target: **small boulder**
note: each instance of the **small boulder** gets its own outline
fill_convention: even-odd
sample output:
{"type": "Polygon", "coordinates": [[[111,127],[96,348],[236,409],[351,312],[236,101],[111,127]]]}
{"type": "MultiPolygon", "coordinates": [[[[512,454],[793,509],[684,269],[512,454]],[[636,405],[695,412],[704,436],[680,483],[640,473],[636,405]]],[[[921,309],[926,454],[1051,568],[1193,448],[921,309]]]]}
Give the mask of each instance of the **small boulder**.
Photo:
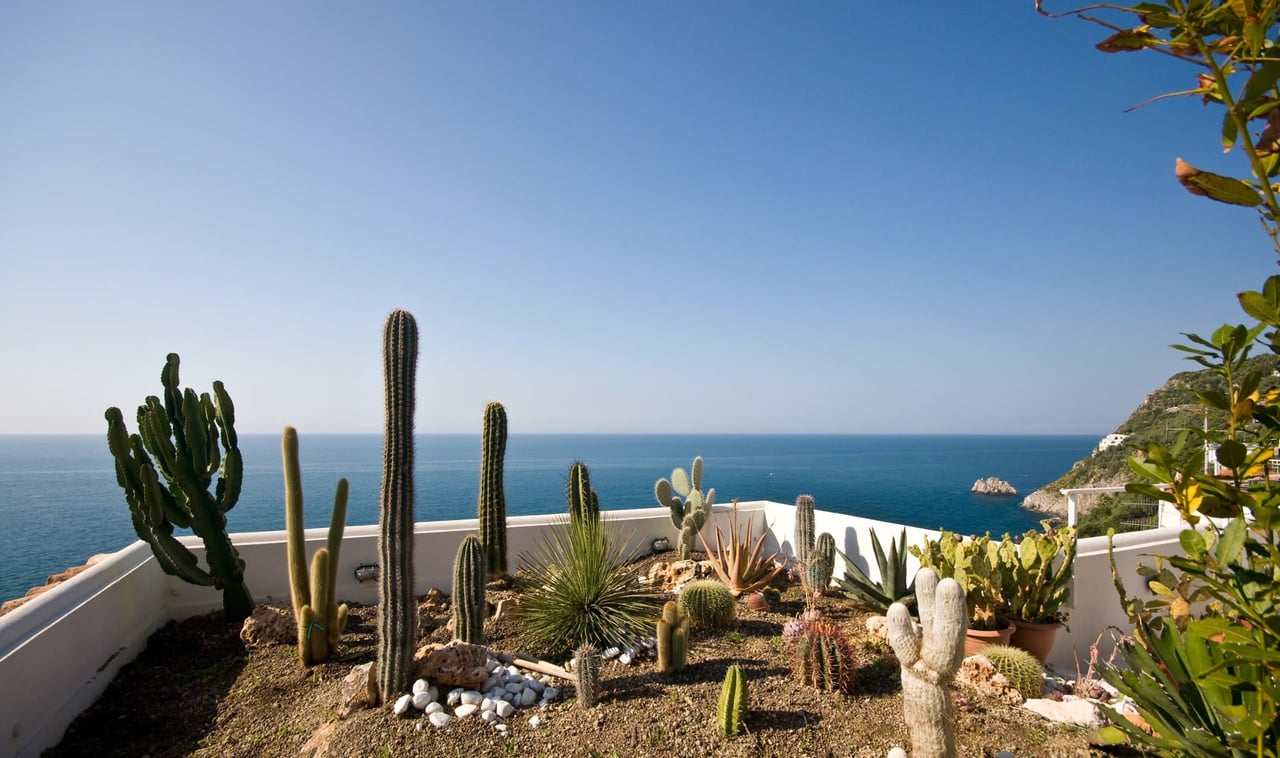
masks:
{"type": "Polygon", "coordinates": [[[368,662],[354,667],[341,683],[337,714],[340,718],[344,718],[354,711],[374,706],[380,700],[376,680],[376,675],[373,670],[374,662],[368,662]]]}
{"type": "Polygon", "coordinates": [[[489,675],[486,669],[488,650],[482,646],[455,641],[445,645],[431,643],[419,648],[414,657],[417,668],[417,676],[428,680],[439,686],[460,687],[473,690],[479,689],[489,675]]]}
{"type": "Polygon", "coordinates": [[[999,673],[988,659],[979,654],[965,658],[955,677],[956,683],[964,686],[980,697],[1003,701],[1015,705],[1023,704],[1023,698],[1003,674],[999,673]]]}
{"type": "Polygon", "coordinates": [[[1059,723],[1080,725],[1092,729],[1097,729],[1107,724],[1107,720],[1094,703],[1084,699],[1064,699],[1060,701],[1046,698],[1027,699],[1024,704],[1025,708],[1045,718],[1059,723]]]}
{"type": "Polygon", "coordinates": [[[978,494],[995,495],[1005,496],[1006,495],[1017,495],[1017,489],[1010,483],[997,477],[992,476],[975,481],[971,491],[978,494]]]}
{"type": "Polygon", "coordinates": [[[294,644],[297,640],[297,627],[292,610],[276,606],[260,605],[255,607],[250,617],[244,620],[239,636],[246,648],[253,649],[274,644],[294,644]]]}

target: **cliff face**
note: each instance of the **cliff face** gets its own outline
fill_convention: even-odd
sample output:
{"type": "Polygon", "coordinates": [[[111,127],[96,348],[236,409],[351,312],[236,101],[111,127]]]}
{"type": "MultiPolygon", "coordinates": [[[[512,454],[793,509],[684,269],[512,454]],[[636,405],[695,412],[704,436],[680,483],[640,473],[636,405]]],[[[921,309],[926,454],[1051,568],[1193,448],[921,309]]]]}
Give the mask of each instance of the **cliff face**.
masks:
{"type": "MultiPolygon", "coordinates": [[[[1125,422],[1115,429],[1114,435],[1124,435],[1123,445],[1103,450],[1095,450],[1092,455],[1078,462],[1060,478],[1029,494],[1021,503],[1023,508],[1056,516],[1066,516],[1066,498],[1058,491],[1067,488],[1122,486],[1137,479],[1126,461],[1153,441],[1171,446],[1184,429],[1201,429],[1206,422],[1205,410],[1196,393],[1205,390],[1223,390],[1222,379],[1207,369],[1175,374],[1164,385],[1147,396],[1125,422]]],[[[1251,358],[1245,369],[1264,373],[1263,388],[1275,386],[1280,380],[1274,375],[1280,359],[1273,354],[1251,358]]],[[[1201,458],[1203,453],[1196,437],[1188,441],[1184,457],[1189,462],[1201,458]]],[[[1087,512],[1096,503],[1098,495],[1078,498],[1079,513],[1087,512]]],[[[1211,427],[1222,428],[1226,423],[1220,414],[1209,413],[1206,421],[1211,427]]]]}

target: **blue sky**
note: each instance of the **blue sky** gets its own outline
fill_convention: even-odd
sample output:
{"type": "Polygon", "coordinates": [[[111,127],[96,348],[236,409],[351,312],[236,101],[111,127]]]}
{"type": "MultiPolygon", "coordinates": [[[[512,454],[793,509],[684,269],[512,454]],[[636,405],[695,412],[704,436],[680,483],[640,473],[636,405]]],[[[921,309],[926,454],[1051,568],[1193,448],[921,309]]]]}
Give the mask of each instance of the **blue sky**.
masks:
{"type": "Polygon", "coordinates": [[[1121,113],[1156,93],[1190,87],[1194,69],[1153,55],[1102,55],[1091,47],[1104,33],[1080,21],[1043,19],[1028,1],[989,3],[340,3],[6,3],[0,15],[0,433],[102,433],[106,406],[132,408],[155,391],[165,354],[181,353],[183,383],[200,389],[221,378],[236,401],[240,432],[379,432],[382,424],[380,333],[387,312],[405,307],[419,320],[418,432],[478,432],[485,401],[502,399],[516,432],[1108,433],[1173,372],[1190,368],[1167,344],[1240,317],[1233,295],[1275,273],[1274,252],[1249,212],[1189,196],[1172,177],[1175,155],[1206,169],[1243,173],[1243,158],[1220,153],[1216,110],[1182,99],[1121,113]]]}

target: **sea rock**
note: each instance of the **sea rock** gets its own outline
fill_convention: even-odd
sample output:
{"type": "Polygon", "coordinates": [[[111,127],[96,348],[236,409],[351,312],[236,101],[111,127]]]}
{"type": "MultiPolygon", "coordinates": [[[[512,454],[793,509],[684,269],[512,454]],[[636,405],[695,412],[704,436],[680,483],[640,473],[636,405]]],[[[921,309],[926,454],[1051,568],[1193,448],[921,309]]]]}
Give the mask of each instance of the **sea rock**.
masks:
{"type": "Polygon", "coordinates": [[[240,638],[246,648],[253,649],[273,644],[294,644],[297,640],[297,626],[292,610],[276,606],[260,605],[255,607],[251,615],[243,623],[240,633],[240,638]]]}
{"type": "Polygon", "coordinates": [[[49,576],[44,585],[30,588],[23,597],[6,601],[0,606],[0,617],[21,606],[65,581],[74,577],[112,555],[108,553],[92,555],[84,565],[69,568],[62,572],[49,576]]]}
{"type": "Polygon", "coordinates": [[[1023,707],[1052,721],[1060,723],[1080,725],[1092,729],[1102,728],[1108,721],[1093,702],[1083,699],[1064,699],[1060,701],[1043,698],[1033,698],[1026,701],[1023,707]]]}
{"type": "Polygon", "coordinates": [[[1017,490],[1008,482],[997,477],[992,476],[984,479],[980,479],[975,482],[972,488],[972,492],[980,494],[995,495],[1017,495],[1017,490]]]}
{"type": "Polygon", "coordinates": [[[352,667],[351,672],[341,681],[339,689],[339,704],[337,710],[337,714],[340,718],[344,718],[354,711],[374,706],[378,702],[379,696],[376,680],[376,675],[373,671],[374,661],[352,667]]]}
{"type": "Polygon", "coordinates": [[[998,672],[988,659],[979,654],[965,658],[955,677],[956,683],[965,686],[980,697],[1004,701],[1016,706],[1024,703],[1021,694],[1011,685],[1006,677],[998,672]]]}
{"type": "Polygon", "coordinates": [[[414,657],[417,668],[417,676],[431,681],[440,686],[461,687],[470,690],[479,689],[488,676],[486,665],[488,655],[486,647],[455,641],[446,645],[428,644],[418,649],[414,657]]]}

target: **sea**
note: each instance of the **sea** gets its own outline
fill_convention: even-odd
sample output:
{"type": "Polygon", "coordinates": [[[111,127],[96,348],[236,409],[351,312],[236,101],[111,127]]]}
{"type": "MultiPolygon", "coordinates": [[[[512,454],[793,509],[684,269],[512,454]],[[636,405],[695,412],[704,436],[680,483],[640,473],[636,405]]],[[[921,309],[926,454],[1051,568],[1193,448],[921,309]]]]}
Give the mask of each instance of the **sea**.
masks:
{"type": "MultiPolygon", "coordinates": [[[[1021,497],[1061,476],[1092,450],[1102,435],[547,435],[510,435],[505,458],[505,490],[509,515],[563,513],[566,509],[564,493],[569,465],[578,460],[586,462],[603,511],[656,506],[654,483],[700,455],[704,460],[703,489],[715,487],[717,504],[733,499],[793,503],[799,494],[812,494],[819,509],[928,528],[944,528],[965,533],[1017,533],[1036,526],[1042,516],[1019,508],[1021,497]],[[1021,495],[1015,497],[978,496],[970,491],[976,480],[992,475],[1011,482],[1021,495]]],[[[0,599],[19,597],[52,574],[82,563],[92,554],[116,551],[136,539],[104,435],[0,435],[0,599]]],[[[336,480],[346,476],[350,485],[348,525],[376,524],[381,471],[382,435],[299,435],[307,527],[328,526],[336,480]]],[[[480,435],[416,435],[416,521],[474,518],[478,491],[480,435]]],[[[229,532],[284,529],[283,480],[278,435],[240,435],[238,439],[244,462],[243,492],[237,505],[227,515],[229,532]]]]}

